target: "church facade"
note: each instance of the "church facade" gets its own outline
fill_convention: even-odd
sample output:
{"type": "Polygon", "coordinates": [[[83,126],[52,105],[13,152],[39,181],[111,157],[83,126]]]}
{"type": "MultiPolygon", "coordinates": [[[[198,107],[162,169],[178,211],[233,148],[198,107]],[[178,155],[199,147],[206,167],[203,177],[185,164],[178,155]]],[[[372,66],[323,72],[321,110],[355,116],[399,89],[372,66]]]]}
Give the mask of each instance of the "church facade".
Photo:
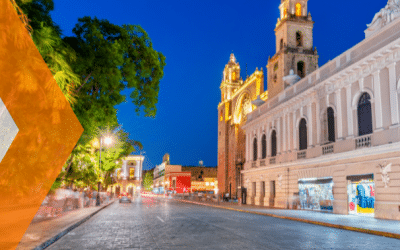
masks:
{"type": "MultiPolygon", "coordinates": [[[[267,69],[268,92],[259,93],[250,78],[243,83],[235,79],[234,69],[239,67],[232,58],[225,68],[221,87],[222,97],[219,105],[218,176],[221,192],[228,192],[232,185],[236,187],[234,196],[241,196],[246,203],[273,207],[327,211],[335,213],[373,216],[388,219],[400,220],[400,95],[400,4],[398,0],[389,0],[386,6],[377,13],[365,32],[366,38],[361,42],[321,67],[318,67],[318,54],[313,45],[312,31],[313,22],[307,8],[308,0],[282,0],[280,6],[280,17],[275,28],[276,42],[276,54],[268,60],[267,69]],[[262,97],[255,101],[258,94],[262,97]]],[[[257,70],[252,76],[263,73],[257,70]]]]}

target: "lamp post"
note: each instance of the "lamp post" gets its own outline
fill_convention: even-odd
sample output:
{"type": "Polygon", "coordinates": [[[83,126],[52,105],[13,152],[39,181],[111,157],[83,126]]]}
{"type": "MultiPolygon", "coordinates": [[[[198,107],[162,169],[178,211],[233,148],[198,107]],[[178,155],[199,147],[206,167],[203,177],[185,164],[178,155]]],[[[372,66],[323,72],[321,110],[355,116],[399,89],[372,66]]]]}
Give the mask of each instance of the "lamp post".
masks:
{"type": "MultiPolygon", "coordinates": [[[[98,185],[98,190],[96,200],[96,206],[100,206],[100,193],[101,183],[99,180],[98,185]]],[[[103,138],[101,137],[100,137],[100,142],[99,159],[99,169],[101,169],[101,156],[102,146],[102,142],[103,138]]],[[[108,145],[112,143],[112,141],[111,137],[107,136],[105,138],[105,143],[108,145]]]]}

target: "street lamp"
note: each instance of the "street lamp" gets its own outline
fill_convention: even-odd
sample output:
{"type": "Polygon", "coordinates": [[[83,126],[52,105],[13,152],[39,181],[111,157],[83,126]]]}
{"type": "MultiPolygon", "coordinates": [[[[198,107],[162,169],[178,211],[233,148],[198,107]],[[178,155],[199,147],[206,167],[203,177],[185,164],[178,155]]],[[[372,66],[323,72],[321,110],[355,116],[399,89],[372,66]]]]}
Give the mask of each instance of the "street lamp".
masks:
{"type": "MultiPolygon", "coordinates": [[[[99,180],[98,185],[98,190],[96,200],[96,206],[100,206],[100,193],[101,183],[99,180]]],[[[100,142],[99,159],[99,169],[101,169],[101,157],[102,145],[103,139],[104,138],[100,137],[100,142]]],[[[104,142],[107,144],[105,145],[110,145],[112,142],[112,138],[110,136],[106,136],[104,139],[104,142]]]]}

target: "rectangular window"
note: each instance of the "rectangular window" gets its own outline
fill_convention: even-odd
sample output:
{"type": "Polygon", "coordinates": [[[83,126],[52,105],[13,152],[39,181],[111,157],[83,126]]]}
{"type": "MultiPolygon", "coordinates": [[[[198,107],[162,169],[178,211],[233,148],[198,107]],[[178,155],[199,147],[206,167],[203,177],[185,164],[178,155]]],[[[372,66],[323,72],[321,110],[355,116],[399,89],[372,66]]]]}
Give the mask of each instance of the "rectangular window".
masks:
{"type": "Polygon", "coordinates": [[[253,196],[256,196],[256,182],[254,182],[252,183],[253,191],[253,196]]]}

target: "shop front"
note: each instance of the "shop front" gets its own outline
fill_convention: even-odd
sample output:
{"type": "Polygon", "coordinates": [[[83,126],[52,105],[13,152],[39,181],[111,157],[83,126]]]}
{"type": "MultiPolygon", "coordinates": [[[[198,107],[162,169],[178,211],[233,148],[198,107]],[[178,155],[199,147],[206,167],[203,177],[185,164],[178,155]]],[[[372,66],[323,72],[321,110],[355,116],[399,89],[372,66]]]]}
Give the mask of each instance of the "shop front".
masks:
{"type": "Polygon", "coordinates": [[[326,177],[324,178],[314,178],[300,179],[298,180],[299,190],[299,197],[300,201],[301,209],[325,211],[333,211],[333,191],[332,193],[333,185],[333,181],[332,177],[326,177]]]}
{"type": "Polygon", "coordinates": [[[375,185],[374,181],[373,174],[369,174],[367,175],[347,176],[347,181],[348,203],[348,210],[349,214],[357,215],[374,216],[375,192],[375,185]]]}

